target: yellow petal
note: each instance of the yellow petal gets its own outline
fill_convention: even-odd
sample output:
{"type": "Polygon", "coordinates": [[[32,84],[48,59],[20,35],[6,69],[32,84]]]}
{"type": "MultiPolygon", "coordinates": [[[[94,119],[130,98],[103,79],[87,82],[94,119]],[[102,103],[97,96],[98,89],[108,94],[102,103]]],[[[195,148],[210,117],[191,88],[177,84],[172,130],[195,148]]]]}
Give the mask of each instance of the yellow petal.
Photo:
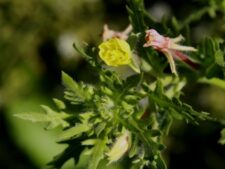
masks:
{"type": "Polygon", "coordinates": [[[106,41],[99,45],[99,55],[102,60],[108,65],[111,66],[115,66],[126,65],[130,63],[131,61],[131,57],[132,53],[129,44],[124,40],[116,38],[114,38],[107,41],[106,41]]]}

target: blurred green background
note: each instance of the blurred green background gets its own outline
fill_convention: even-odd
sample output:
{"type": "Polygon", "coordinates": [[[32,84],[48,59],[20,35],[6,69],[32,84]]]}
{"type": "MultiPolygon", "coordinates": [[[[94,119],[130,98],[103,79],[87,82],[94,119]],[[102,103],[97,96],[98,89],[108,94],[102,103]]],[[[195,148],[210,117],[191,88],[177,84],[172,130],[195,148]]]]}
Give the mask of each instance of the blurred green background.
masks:
{"type": "MultiPolygon", "coordinates": [[[[62,69],[79,80],[90,81],[94,80],[86,62],[76,53],[72,46],[72,42],[81,43],[86,42],[90,44],[97,45],[101,40],[100,34],[104,23],[108,23],[111,29],[123,30],[128,25],[128,18],[125,6],[125,1],[121,0],[26,0],[0,0],[0,169],[36,169],[42,167],[65,148],[66,145],[57,145],[55,141],[60,130],[48,131],[44,131],[45,124],[35,124],[15,118],[12,114],[26,112],[40,112],[40,104],[52,105],[52,97],[62,98],[63,90],[60,77],[62,69]]],[[[170,135],[165,141],[167,148],[164,153],[169,169],[225,169],[225,148],[217,143],[220,136],[221,125],[205,122],[198,126],[188,125],[182,122],[177,122],[172,128],[170,135]]],[[[185,88],[185,95],[182,99],[190,103],[197,109],[211,112],[213,116],[225,121],[225,91],[219,88],[202,84],[194,84],[185,88]]],[[[173,14],[180,20],[195,10],[202,7],[206,1],[199,1],[196,7],[196,1],[192,0],[188,1],[169,0],[165,1],[153,0],[145,0],[148,11],[156,20],[160,20],[164,17],[170,18],[173,14]]],[[[211,20],[213,19],[207,16],[198,23],[192,25],[193,35],[193,40],[197,42],[204,37],[209,35],[225,37],[224,15],[219,19],[211,20]]],[[[65,169],[74,168],[71,160],[65,167],[65,169]]],[[[85,161],[85,155],[81,160],[80,169],[85,161]]],[[[122,168],[122,164],[117,163],[115,168],[122,168]]]]}

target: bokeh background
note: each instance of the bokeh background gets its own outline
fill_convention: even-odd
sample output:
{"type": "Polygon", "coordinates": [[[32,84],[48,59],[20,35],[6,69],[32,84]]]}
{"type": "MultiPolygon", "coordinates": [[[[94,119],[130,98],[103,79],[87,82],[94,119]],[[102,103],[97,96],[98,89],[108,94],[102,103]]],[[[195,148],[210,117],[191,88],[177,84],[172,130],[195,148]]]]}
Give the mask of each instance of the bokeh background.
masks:
{"type": "MultiPolygon", "coordinates": [[[[52,97],[62,98],[63,90],[60,77],[62,70],[68,73],[79,80],[88,81],[94,80],[86,62],[76,53],[72,46],[73,42],[80,43],[86,42],[93,45],[97,45],[101,40],[100,36],[104,23],[108,23],[111,29],[123,30],[129,23],[124,0],[28,0],[0,0],[0,169],[37,169],[42,167],[57,154],[64,149],[66,145],[59,145],[55,143],[59,129],[52,131],[44,131],[45,124],[35,124],[15,118],[12,114],[26,112],[40,112],[41,110],[39,105],[44,104],[49,105],[53,105],[52,97]]],[[[221,125],[209,122],[203,122],[198,126],[188,125],[183,122],[176,122],[172,127],[170,134],[165,141],[167,148],[164,153],[169,169],[225,169],[225,147],[217,143],[220,136],[221,125]]],[[[210,112],[215,117],[225,121],[225,93],[224,89],[204,84],[193,84],[186,87],[184,93],[183,100],[191,104],[198,110],[202,110],[210,112]]],[[[145,3],[149,13],[158,21],[164,18],[170,18],[174,15],[181,20],[196,10],[201,8],[209,3],[209,0],[188,0],[190,1],[168,0],[163,1],[155,0],[146,0],[145,3]]],[[[191,25],[192,39],[196,43],[206,36],[216,36],[224,38],[225,34],[225,17],[219,13],[217,18],[206,15],[199,21],[191,25]]],[[[74,169],[72,160],[64,166],[65,169],[74,169]]],[[[81,164],[86,162],[83,156],[79,169],[83,168],[81,164]]],[[[123,168],[120,164],[116,168],[123,168]]]]}

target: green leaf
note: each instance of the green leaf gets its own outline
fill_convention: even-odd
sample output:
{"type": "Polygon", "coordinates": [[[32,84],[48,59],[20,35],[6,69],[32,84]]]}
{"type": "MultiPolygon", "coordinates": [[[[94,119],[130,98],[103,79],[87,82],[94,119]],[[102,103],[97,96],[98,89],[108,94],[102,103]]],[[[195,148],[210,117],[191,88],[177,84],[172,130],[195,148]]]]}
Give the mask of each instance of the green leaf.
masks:
{"type": "Polygon", "coordinates": [[[131,145],[131,147],[129,151],[129,155],[128,153],[129,158],[131,158],[135,156],[137,153],[138,155],[138,148],[139,150],[138,144],[138,140],[139,140],[137,135],[136,134],[132,140],[133,140],[133,141],[131,145]]]}
{"type": "Polygon", "coordinates": [[[102,139],[97,140],[97,141],[94,147],[91,158],[89,162],[88,169],[97,169],[97,167],[101,159],[102,160],[104,157],[104,152],[106,148],[106,142],[107,142],[106,138],[102,139]]]}
{"type": "Polygon", "coordinates": [[[103,132],[105,128],[107,124],[108,123],[102,122],[100,123],[99,123],[95,129],[95,132],[98,137],[99,137],[99,136],[102,132],[102,130],[103,132]]]}
{"type": "Polygon", "coordinates": [[[129,43],[131,50],[135,50],[134,49],[137,43],[139,34],[136,34],[132,33],[127,40],[128,44],[129,43]]]}
{"type": "Polygon", "coordinates": [[[206,76],[208,78],[218,77],[223,78],[225,74],[225,67],[224,56],[225,58],[224,49],[224,42],[222,39],[216,38],[206,38],[200,43],[199,50],[199,54],[200,58],[198,58],[202,61],[201,70],[202,76],[206,76]]]}
{"type": "Polygon", "coordinates": [[[225,145],[225,130],[224,128],[221,132],[221,137],[218,142],[223,145],[225,145]]]}
{"type": "Polygon", "coordinates": [[[155,160],[157,164],[157,169],[167,169],[167,167],[162,157],[161,156],[161,155],[156,156],[159,157],[155,160]]]}
{"type": "Polygon", "coordinates": [[[171,115],[166,112],[165,112],[162,114],[161,112],[158,118],[159,127],[161,131],[162,131],[164,135],[168,135],[170,130],[171,125],[172,125],[173,120],[171,116],[171,115]]]}
{"type": "Polygon", "coordinates": [[[87,124],[83,124],[77,123],[79,124],[75,124],[77,125],[67,130],[63,131],[61,135],[59,137],[57,141],[61,142],[62,141],[69,140],[74,138],[80,134],[83,134],[81,133],[86,132],[90,130],[92,128],[87,124]]]}
{"type": "Polygon", "coordinates": [[[205,83],[219,87],[223,89],[225,89],[225,80],[224,80],[217,78],[212,78],[210,79],[204,78],[200,79],[199,80],[200,83],[205,83]]]}
{"type": "Polygon", "coordinates": [[[100,76],[99,77],[101,81],[102,82],[107,85],[107,88],[108,86],[111,90],[115,90],[116,92],[116,88],[117,90],[120,86],[121,88],[122,82],[122,81],[118,74],[112,71],[106,70],[101,70],[100,76]]]}
{"type": "Polygon", "coordinates": [[[135,33],[142,32],[146,31],[145,30],[146,25],[145,27],[145,25],[143,16],[144,6],[143,0],[135,0],[137,1],[131,0],[127,0],[128,5],[127,10],[129,14],[129,17],[133,27],[135,33]]]}
{"type": "Polygon", "coordinates": [[[215,52],[215,60],[216,64],[217,64],[222,67],[225,67],[225,57],[224,59],[225,55],[224,52],[220,50],[219,50],[215,52]]]}
{"type": "Polygon", "coordinates": [[[33,122],[47,122],[49,121],[49,117],[45,114],[39,113],[22,113],[18,114],[14,114],[14,116],[20,118],[24,120],[27,120],[33,122]]]}
{"type": "Polygon", "coordinates": [[[164,93],[168,98],[176,97],[177,98],[180,96],[182,88],[186,85],[186,79],[182,78],[180,78],[172,76],[165,76],[165,77],[158,80],[157,81],[157,86],[160,85],[159,82],[159,80],[161,84],[162,83],[161,87],[162,92],[160,93],[164,93]]]}
{"type": "Polygon", "coordinates": [[[87,145],[90,146],[91,144],[91,146],[95,145],[98,140],[96,139],[89,139],[82,141],[82,143],[80,144],[87,146],[87,145]]]}
{"type": "Polygon", "coordinates": [[[67,117],[71,116],[63,112],[57,112],[46,106],[42,105],[41,107],[45,110],[46,114],[40,113],[25,113],[15,114],[14,116],[18,117],[22,119],[27,120],[34,122],[47,122],[49,123],[47,127],[45,128],[49,129],[52,129],[61,125],[63,127],[68,127],[69,125],[69,123],[63,119],[69,118],[67,117]]]}
{"type": "Polygon", "coordinates": [[[181,112],[177,112],[177,111],[173,109],[169,109],[172,117],[175,119],[179,120],[183,120],[184,118],[185,117],[181,114],[179,113],[181,112]]]}
{"type": "Polygon", "coordinates": [[[40,106],[46,111],[44,112],[46,112],[49,119],[49,126],[48,124],[47,129],[51,129],[56,127],[60,125],[62,125],[64,127],[68,127],[69,125],[70,124],[63,119],[65,119],[69,117],[70,115],[63,112],[57,112],[53,110],[47,106],[43,105],[40,106]]]}
{"type": "Polygon", "coordinates": [[[99,67],[98,63],[97,63],[95,59],[94,61],[94,58],[85,53],[85,52],[82,48],[78,47],[74,42],[73,46],[76,51],[83,57],[84,57],[84,58],[91,66],[95,67],[99,67]]]}
{"type": "Polygon", "coordinates": [[[65,98],[70,101],[74,104],[78,104],[84,102],[86,102],[90,100],[93,94],[93,87],[89,85],[89,86],[82,83],[79,84],[75,81],[68,75],[66,73],[62,72],[62,77],[63,83],[67,89],[65,93],[65,98]]]}
{"type": "Polygon", "coordinates": [[[66,107],[63,101],[62,101],[58,99],[54,98],[53,100],[57,107],[62,110],[66,108],[66,107]]]}
{"type": "Polygon", "coordinates": [[[100,88],[102,93],[107,94],[105,95],[112,96],[113,95],[113,91],[105,86],[101,86],[100,88]]]}
{"type": "Polygon", "coordinates": [[[91,118],[94,116],[94,113],[89,111],[90,112],[87,112],[79,114],[81,122],[84,123],[88,123],[88,122],[90,119],[91,118]]]}
{"type": "Polygon", "coordinates": [[[134,105],[132,104],[128,104],[127,102],[123,101],[121,102],[121,106],[122,106],[124,111],[130,114],[132,114],[134,111],[134,105]]]}
{"type": "MultiPolygon", "coordinates": [[[[176,115],[173,117],[178,117],[178,119],[184,118],[187,122],[192,122],[196,124],[198,124],[197,120],[211,120],[213,119],[208,116],[208,113],[204,112],[198,112],[194,110],[191,106],[185,103],[183,103],[179,100],[177,98],[173,98],[172,100],[167,97],[160,92],[162,94],[158,94],[155,92],[150,92],[149,90],[148,94],[149,98],[151,101],[156,103],[160,108],[165,108],[163,109],[172,113],[172,115],[176,115]]],[[[160,91],[159,89],[158,91],[160,91]]]]}

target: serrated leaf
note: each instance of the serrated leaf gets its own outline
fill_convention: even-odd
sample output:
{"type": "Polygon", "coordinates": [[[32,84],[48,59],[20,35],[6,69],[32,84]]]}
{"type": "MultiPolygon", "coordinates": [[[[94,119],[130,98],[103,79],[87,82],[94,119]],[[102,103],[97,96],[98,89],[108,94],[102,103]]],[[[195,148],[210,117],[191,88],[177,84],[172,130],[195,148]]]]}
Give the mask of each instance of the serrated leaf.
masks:
{"type": "Polygon", "coordinates": [[[64,127],[68,127],[69,125],[70,124],[66,121],[64,119],[69,117],[70,115],[63,112],[57,112],[50,108],[50,107],[43,105],[41,105],[41,106],[45,111],[49,119],[49,125],[45,128],[50,129],[52,129],[60,125],[62,125],[64,127]]]}
{"type": "Polygon", "coordinates": [[[138,137],[136,136],[132,139],[133,141],[131,145],[131,148],[130,148],[128,156],[130,157],[128,158],[131,158],[135,156],[138,152],[139,147],[138,146],[138,137]]]}
{"type": "Polygon", "coordinates": [[[90,130],[91,129],[89,125],[88,124],[84,124],[78,123],[79,124],[75,124],[77,125],[67,130],[63,131],[61,135],[59,137],[57,141],[59,142],[72,139],[79,135],[79,134],[83,134],[81,133],[86,132],[90,130]]]}
{"type": "Polygon", "coordinates": [[[127,0],[128,3],[127,10],[129,14],[130,18],[130,20],[134,29],[134,32],[144,32],[145,28],[143,16],[144,7],[143,0],[137,0],[135,1],[127,0]]]}
{"type": "Polygon", "coordinates": [[[157,168],[158,169],[167,169],[167,167],[163,159],[160,155],[157,156],[159,157],[155,160],[157,165],[156,164],[157,168]]]}
{"type": "Polygon", "coordinates": [[[101,92],[109,96],[112,96],[114,94],[113,91],[105,86],[101,86],[101,92]]]}
{"type": "Polygon", "coordinates": [[[132,114],[134,111],[134,105],[130,104],[126,103],[128,102],[123,101],[122,100],[121,105],[126,112],[130,114],[132,114]]]}
{"type": "Polygon", "coordinates": [[[172,124],[173,119],[172,119],[171,115],[166,112],[163,113],[165,114],[162,114],[160,113],[158,120],[160,130],[162,131],[164,135],[168,135],[169,133],[170,128],[172,124]]]}
{"type": "Polygon", "coordinates": [[[104,122],[100,122],[102,123],[99,123],[95,129],[95,132],[97,136],[99,136],[105,128],[106,127],[106,123],[104,122]]]}
{"type": "Polygon", "coordinates": [[[163,95],[164,91],[162,82],[159,80],[157,80],[156,88],[155,89],[155,94],[156,92],[158,96],[159,96],[163,95]]]}
{"type": "MultiPolygon", "coordinates": [[[[165,77],[160,79],[160,80],[162,84],[161,88],[162,87],[164,90],[163,92],[160,93],[164,93],[168,98],[176,97],[179,97],[181,93],[182,88],[186,85],[186,80],[183,78],[179,78],[171,76],[167,76],[165,77]]],[[[159,85],[158,82],[157,85],[159,85]]],[[[162,89],[160,90],[162,91],[162,89]]]]}
{"type": "Polygon", "coordinates": [[[97,169],[97,167],[101,159],[102,160],[104,157],[104,152],[106,148],[106,138],[102,139],[97,140],[97,141],[93,149],[92,155],[90,160],[89,162],[88,169],[97,169]]]}
{"type": "Polygon", "coordinates": [[[117,88],[117,89],[121,87],[122,83],[122,81],[120,77],[119,77],[117,73],[107,70],[102,70],[100,76],[100,78],[101,82],[102,82],[107,85],[108,88],[109,86],[109,89],[114,90],[117,88]]]}
{"type": "Polygon", "coordinates": [[[49,121],[49,117],[45,114],[37,113],[22,113],[18,114],[14,114],[14,116],[20,118],[24,120],[28,120],[32,122],[47,122],[49,121]]]}
{"type": "Polygon", "coordinates": [[[129,103],[134,105],[134,103],[135,105],[140,98],[139,96],[132,94],[133,95],[128,95],[124,96],[124,100],[129,103]]]}
{"type": "Polygon", "coordinates": [[[81,119],[82,123],[88,123],[89,119],[94,116],[94,113],[92,112],[84,112],[86,113],[82,113],[78,116],[80,116],[80,121],[81,119]]]}
{"type": "Polygon", "coordinates": [[[89,101],[91,98],[93,94],[93,87],[91,86],[86,85],[83,83],[79,83],[79,84],[75,81],[68,75],[66,73],[62,72],[62,79],[63,83],[66,87],[67,89],[65,93],[65,98],[72,102],[72,103],[76,104],[89,101]]]}
{"type": "Polygon", "coordinates": [[[223,77],[224,75],[224,68],[225,64],[224,59],[224,49],[221,44],[225,43],[224,42],[223,40],[215,38],[207,38],[203,40],[199,47],[199,54],[200,58],[202,61],[202,68],[201,70],[203,75],[207,77],[208,78],[219,77],[223,77]]]}
{"type": "Polygon", "coordinates": [[[176,98],[170,99],[164,95],[158,96],[157,93],[149,92],[149,96],[150,100],[151,100],[160,106],[160,107],[165,109],[166,110],[170,110],[171,113],[172,111],[172,115],[177,115],[174,117],[178,117],[179,120],[181,117],[187,120],[188,123],[189,121],[194,123],[198,123],[197,120],[211,120],[213,119],[208,116],[208,113],[204,112],[198,112],[193,109],[190,105],[183,103],[179,100],[176,98]]]}
{"type": "Polygon", "coordinates": [[[91,146],[95,145],[98,140],[96,139],[89,139],[82,141],[81,144],[86,146],[90,146],[91,144],[91,146]]]}
{"type": "Polygon", "coordinates": [[[54,98],[53,100],[57,107],[62,110],[66,108],[66,107],[63,101],[62,101],[58,99],[54,98]]]}
{"type": "Polygon", "coordinates": [[[92,57],[85,53],[86,52],[82,49],[84,48],[79,47],[74,43],[73,42],[73,46],[76,51],[88,62],[91,66],[95,67],[99,66],[95,60],[92,58],[94,57],[92,57]]]}
{"type": "Polygon", "coordinates": [[[18,117],[22,119],[27,120],[34,122],[47,122],[49,123],[47,127],[45,128],[49,129],[52,129],[61,125],[63,127],[68,127],[69,125],[69,123],[63,119],[69,118],[67,117],[71,116],[63,112],[57,112],[46,106],[42,105],[41,107],[45,110],[46,114],[40,113],[27,113],[15,114],[14,116],[18,117]]]}
{"type": "Polygon", "coordinates": [[[224,80],[217,78],[213,78],[209,79],[205,78],[199,79],[199,82],[202,83],[206,83],[219,87],[223,89],[225,89],[225,80],[224,80]]]}

